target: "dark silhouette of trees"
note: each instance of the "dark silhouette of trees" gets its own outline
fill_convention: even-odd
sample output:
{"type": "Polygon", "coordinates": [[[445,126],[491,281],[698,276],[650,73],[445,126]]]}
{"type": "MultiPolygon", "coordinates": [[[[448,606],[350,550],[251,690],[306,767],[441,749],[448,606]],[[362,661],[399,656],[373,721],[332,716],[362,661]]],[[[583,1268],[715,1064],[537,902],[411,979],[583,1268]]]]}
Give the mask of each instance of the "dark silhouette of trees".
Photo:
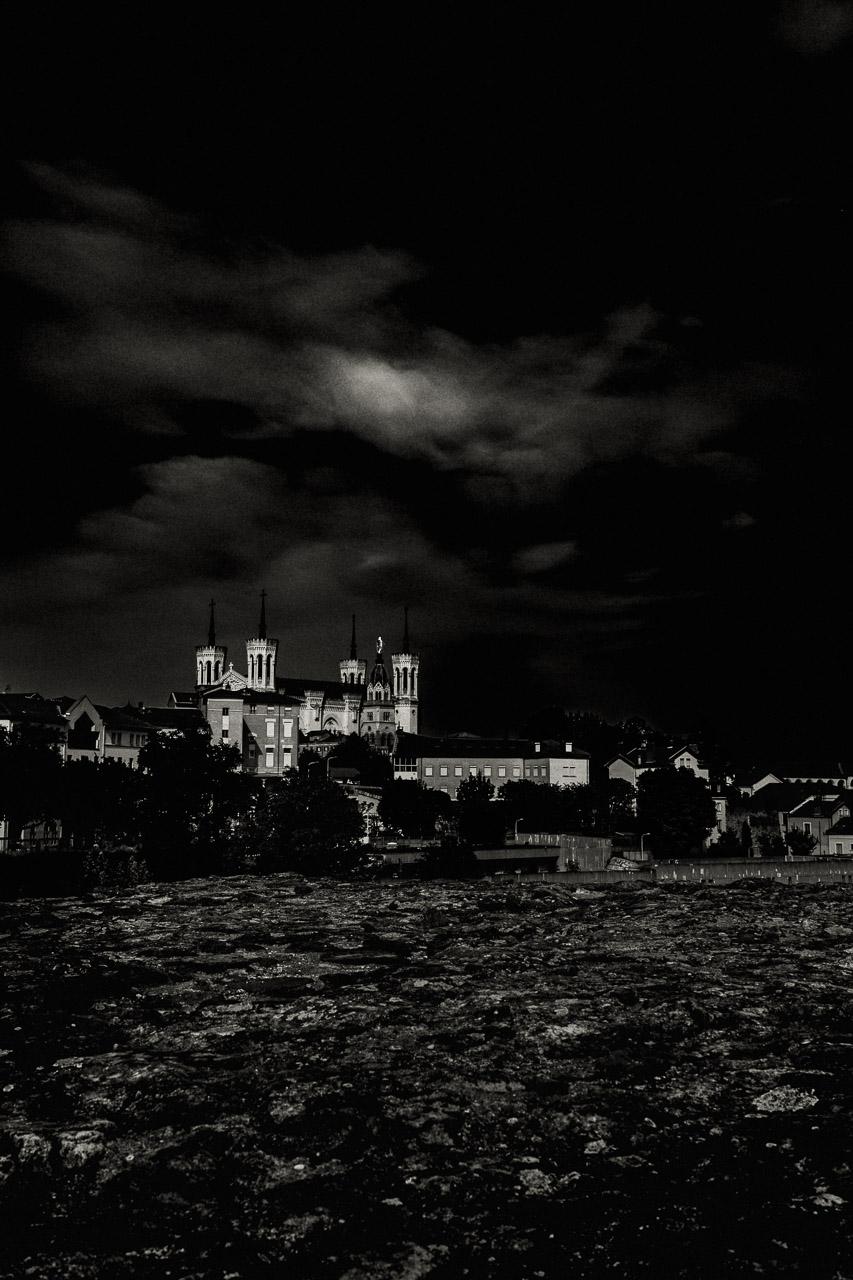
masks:
{"type": "Polygon", "coordinates": [[[703,842],[715,824],[717,816],[708,785],[687,769],[662,767],[648,770],[640,776],[637,792],[637,815],[641,830],[649,834],[651,846],[656,858],[679,858],[701,850],[703,842]]]}
{"type": "Polygon", "coordinates": [[[56,813],[61,822],[63,843],[78,845],[95,842],[103,846],[139,842],[139,809],[142,793],[140,772],[114,760],[96,761],[84,758],[68,761],[60,772],[56,813]]]}
{"type": "Polygon", "coordinates": [[[240,772],[240,755],[236,746],[212,743],[206,726],[175,733],[153,735],[139,753],[138,831],[144,853],[155,877],[172,878],[224,870],[235,836],[250,814],[259,784],[252,776],[240,772]]]}
{"type": "Polygon", "coordinates": [[[26,725],[8,730],[0,730],[0,815],[6,820],[9,844],[13,847],[17,843],[26,824],[57,817],[62,761],[56,742],[55,732],[42,725],[26,725]]]}
{"type": "Polygon", "coordinates": [[[452,803],[446,793],[428,788],[416,781],[392,780],[384,785],[379,807],[379,816],[384,826],[406,837],[419,838],[432,838],[436,833],[436,820],[442,816],[449,817],[452,803]]]}
{"type": "Polygon", "coordinates": [[[308,875],[347,875],[363,869],[368,859],[361,840],[364,830],[363,820],[356,801],[339,785],[322,778],[294,774],[285,778],[270,780],[264,787],[252,819],[249,842],[257,859],[258,871],[293,871],[308,875]]]}
{"type": "Polygon", "coordinates": [[[812,854],[819,843],[815,836],[798,828],[791,828],[786,832],[785,842],[793,857],[804,857],[812,854]]]}
{"type": "Polygon", "coordinates": [[[489,778],[470,776],[458,786],[456,798],[456,810],[459,839],[464,845],[472,847],[500,847],[504,842],[506,817],[503,805],[493,802],[494,788],[489,778]]]}
{"type": "Polygon", "coordinates": [[[359,781],[364,785],[373,786],[383,786],[393,779],[393,769],[390,757],[385,753],[374,748],[358,734],[354,733],[343,738],[340,744],[333,747],[329,757],[334,765],[347,765],[359,769],[359,781]]]}

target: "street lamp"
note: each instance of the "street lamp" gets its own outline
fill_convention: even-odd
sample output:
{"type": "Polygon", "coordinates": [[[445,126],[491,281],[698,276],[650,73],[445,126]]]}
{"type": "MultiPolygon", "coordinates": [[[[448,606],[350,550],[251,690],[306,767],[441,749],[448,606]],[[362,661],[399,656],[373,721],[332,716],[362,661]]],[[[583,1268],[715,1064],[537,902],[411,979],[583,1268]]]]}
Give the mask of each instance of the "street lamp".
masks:
{"type": "Polygon", "coordinates": [[[518,828],[520,823],[526,820],[520,818],[515,821],[514,828],[514,841],[517,842],[518,834],[518,828]]]}
{"type": "Polygon", "coordinates": [[[644,850],[643,841],[645,836],[647,836],[652,833],[646,832],[640,834],[640,847],[641,861],[643,856],[644,850]]]}

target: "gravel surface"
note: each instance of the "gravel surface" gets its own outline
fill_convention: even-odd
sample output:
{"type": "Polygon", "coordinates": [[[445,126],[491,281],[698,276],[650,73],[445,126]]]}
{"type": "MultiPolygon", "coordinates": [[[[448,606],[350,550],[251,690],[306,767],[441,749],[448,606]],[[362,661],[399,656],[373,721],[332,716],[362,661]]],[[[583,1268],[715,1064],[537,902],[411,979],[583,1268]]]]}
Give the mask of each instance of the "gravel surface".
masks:
{"type": "Polygon", "coordinates": [[[328,1277],[335,1280],[483,1277],[804,1275],[840,1279],[853,1275],[851,1146],[853,1079],[853,888],[738,882],[726,888],[633,886],[573,892],[544,884],[335,884],[282,876],[143,886],[127,893],[0,905],[3,993],[0,1020],[2,1275],[51,1278],[328,1277]]]}

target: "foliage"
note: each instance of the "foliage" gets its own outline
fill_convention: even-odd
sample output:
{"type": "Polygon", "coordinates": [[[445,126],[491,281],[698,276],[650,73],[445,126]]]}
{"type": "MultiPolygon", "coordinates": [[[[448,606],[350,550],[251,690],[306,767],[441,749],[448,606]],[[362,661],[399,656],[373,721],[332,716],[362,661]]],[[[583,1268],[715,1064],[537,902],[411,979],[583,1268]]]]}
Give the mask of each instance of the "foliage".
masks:
{"type": "Polygon", "coordinates": [[[606,780],[599,783],[562,787],[551,784],[539,784],[526,779],[505,783],[498,793],[503,801],[508,826],[516,827],[519,832],[607,834],[633,827],[636,821],[633,810],[633,788],[621,780],[606,780]]]}
{"type": "Polygon", "coordinates": [[[759,857],[776,859],[784,857],[787,851],[785,843],[777,828],[759,828],[754,831],[754,846],[759,857]]]}
{"type": "Polygon", "coordinates": [[[235,833],[251,813],[259,784],[249,775],[240,772],[240,754],[235,746],[212,743],[206,726],[172,734],[153,735],[139,753],[140,793],[137,807],[138,831],[144,852],[156,877],[171,878],[220,871],[235,833]]]}
{"type": "Polygon", "coordinates": [[[383,786],[393,779],[393,770],[390,757],[385,753],[374,748],[357,734],[353,733],[343,738],[340,744],[332,748],[331,758],[335,764],[358,767],[360,784],[370,786],[383,786]]]}
{"type": "Polygon", "coordinates": [[[470,776],[461,783],[457,791],[456,804],[457,827],[460,840],[466,846],[494,847],[504,845],[506,817],[504,806],[499,803],[493,803],[494,788],[490,780],[484,777],[470,776]]]}
{"type": "Polygon", "coordinates": [[[0,731],[0,815],[7,820],[10,845],[20,838],[22,829],[26,823],[56,817],[62,769],[62,761],[55,742],[55,734],[40,725],[28,725],[23,727],[0,731]]]}
{"type": "Polygon", "coordinates": [[[791,828],[786,834],[785,840],[790,853],[795,857],[803,857],[811,855],[819,843],[814,835],[797,828],[791,828]]]}
{"type": "Polygon", "coordinates": [[[309,875],[348,875],[365,868],[368,856],[360,842],[364,829],[362,817],[356,802],[336,783],[295,774],[271,780],[265,787],[253,817],[251,841],[260,871],[295,871],[309,875]]]}
{"type": "Polygon", "coordinates": [[[730,858],[744,857],[743,848],[740,837],[733,831],[725,830],[708,850],[709,855],[730,858]]]}
{"type": "Polygon", "coordinates": [[[88,758],[68,761],[60,773],[56,813],[62,824],[63,842],[72,842],[78,846],[97,842],[103,846],[131,842],[139,837],[139,807],[141,796],[141,774],[116,760],[93,761],[88,758]]]}
{"type": "Polygon", "coordinates": [[[150,867],[137,849],[131,846],[121,845],[106,848],[96,843],[83,854],[81,873],[83,887],[87,890],[114,890],[132,887],[151,878],[150,867]]]}
{"type": "Polygon", "coordinates": [[[430,838],[435,834],[437,821],[442,815],[449,816],[452,803],[447,793],[428,788],[416,781],[394,780],[383,785],[379,808],[379,817],[386,828],[399,832],[403,836],[417,838],[430,838]]]}
{"type": "Polygon", "coordinates": [[[704,840],[715,825],[716,817],[715,807],[707,784],[689,770],[666,767],[647,770],[639,779],[637,804],[640,829],[649,834],[652,849],[657,858],[678,858],[700,851],[704,840]]]}

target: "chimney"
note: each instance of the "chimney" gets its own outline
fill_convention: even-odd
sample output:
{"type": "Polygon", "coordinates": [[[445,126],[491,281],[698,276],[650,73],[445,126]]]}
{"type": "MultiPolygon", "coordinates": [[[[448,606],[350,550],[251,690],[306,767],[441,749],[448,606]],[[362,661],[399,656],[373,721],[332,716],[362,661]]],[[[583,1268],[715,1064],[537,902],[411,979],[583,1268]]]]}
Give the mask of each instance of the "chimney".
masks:
{"type": "Polygon", "coordinates": [[[565,750],[568,755],[572,752],[572,742],[565,742],[565,750]]]}

